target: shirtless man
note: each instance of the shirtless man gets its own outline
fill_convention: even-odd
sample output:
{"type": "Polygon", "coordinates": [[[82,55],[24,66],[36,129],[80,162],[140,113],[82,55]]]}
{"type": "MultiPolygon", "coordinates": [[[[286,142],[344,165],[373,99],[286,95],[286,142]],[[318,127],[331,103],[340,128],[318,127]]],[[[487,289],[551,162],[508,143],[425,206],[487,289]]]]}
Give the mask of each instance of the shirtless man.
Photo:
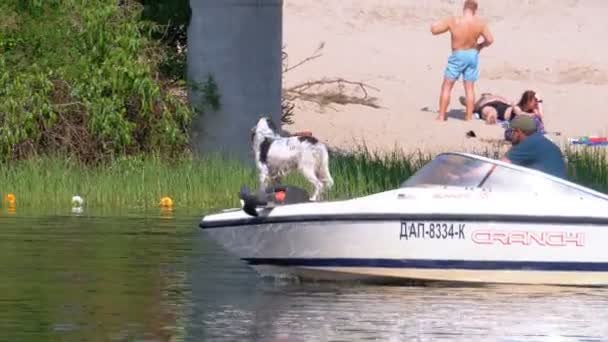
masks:
{"type": "Polygon", "coordinates": [[[475,101],[474,84],[479,78],[479,71],[478,67],[479,57],[479,53],[482,49],[491,45],[494,40],[487,24],[476,15],[478,5],[476,0],[465,0],[463,8],[463,15],[456,17],[450,17],[437,22],[431,25],[431,34],[438,35],[450,31],[451,35],[451,43],[452,53],[449,58],[445,72],[441,92],[439,104],[439,113],[437,120],[446,121],[446,114],[453,86],[462,74],[465,91],[466,103],[466,111],[465,120],[471,120],[473,117],[473,110],[475,101]],[[477,43],[480,36],[484,38],[483,42],[477,43]]]}

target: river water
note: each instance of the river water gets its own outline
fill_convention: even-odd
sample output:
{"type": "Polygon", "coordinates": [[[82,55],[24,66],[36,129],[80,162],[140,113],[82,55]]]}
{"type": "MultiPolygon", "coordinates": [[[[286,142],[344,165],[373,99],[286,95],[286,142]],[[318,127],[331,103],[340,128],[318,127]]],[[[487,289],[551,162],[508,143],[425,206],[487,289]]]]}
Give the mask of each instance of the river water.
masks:
{"type": "Polygon", "coordinates": [[[0,214],[0,340],[7,341],[403,341],[599,341],[608,339],[608,289],[516,286],[486,287],[436,287],[374,286],[359,284],[304,283],[259,278],[250,268],[233,258],[203,236],[197,226],[200,216],[176,212],[172,214],[122,212],[74,215],[70,213],[8,213],[4,209],[0,214]]]}

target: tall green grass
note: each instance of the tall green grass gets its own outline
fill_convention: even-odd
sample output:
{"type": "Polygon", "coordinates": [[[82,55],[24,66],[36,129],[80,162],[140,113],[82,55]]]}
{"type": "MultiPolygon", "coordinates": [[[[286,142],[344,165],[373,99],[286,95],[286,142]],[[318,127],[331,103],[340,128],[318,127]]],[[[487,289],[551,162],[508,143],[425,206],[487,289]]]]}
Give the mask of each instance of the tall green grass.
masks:
{"type": "Polygon", "coordinates": [[[168,196],[172,198],[176,206],[184,207],[203,208],[223,206],[234,203],[234,195],[238,190],[234,184],[249,183],[254,179],[253,171],[235,162],[215,157],[201,159],[185,158],[172,161],[155,157],[126,157],[94,167],[86,166],[76,161],[59,158],[34,158],[19,162],[4,168],[0,172],[0,192],[4,194],[11,192],[17,196],[17,207],[51,208],[56,207],[71,207],[71,197],[76,194],[84,198],[86,207],[147,209],[158,206],[161,197],[168,196]]]}
{"type": "MultiPolygon", "coordinates": [[[[74,159],[55,157],[38,157],[3,165],[0,169],[0,192],[3,196],[10,192],[17,196],[17,207],[44,208],[70,208],[72,195],[78,195],[84,198],[86,207],[148,209],[158,207],[160,199],[165,196],[172,198],[176,208],[218,208],[238,205],[238,192],[241,185],[257,188],[257,177],[253,166],[215,156],[203,158],[185,157],[174,160],[152,156],[148,157],[125,157],[93,167],[85,165],[74,159]]],[[[327,195],[327,199],[349,198],[380,191],[398,186],[414,172],[425,161],[423,157],[403,156],[396,154],[382,156],[363,152],[347,155],[342,154],[331,157],[330,168],[336,184],[327,195]]],[[[288,175],[284,182],[312,190],[309,184],[298,173],[288,175]]]]}
{"type": "MultiPolygon", "coordinates": [[[[14,193],[17,198],[17,207],[42,208],[71,208],[71,196],[77,194],[83,197],[87,207],[101,208],[144,209],[158,208],[161,197],[168,196],[174,200],[175,208],[208,209],[238,206],[238,191],[243,184],[256,189],[257,179],[254,167],[216,156],[204,158],[184,157],[174,160],[151,156],[147,157],[123,157],[96,167],[86,166],[75,160],[57,157],[34,158],[0,166],[0,192],[3,196],[8,193],[14,193]]],[[[334,154],[329,161],[335,185],[327,195],[327,199],[342,199],[369,194],[397,187],[418,169],[431,159],[432,155],[416,154],[407,155],[395,152],[390,154],[373,154],[366,150],[351,154],[334,154]]],[[[606,153],[598,147],[565,151],[571,180],[603,192],[608,192],[608,159],[606,153]]],[[[310,185],[296,173],[287,177],[284,182],[312,190],[310,185]]]]}
{"type": "Polygon", "coordinates": [[[570,148],[565,148],[565,154],[567,158],[569,178],[573,181],[602,192],[608,193],[608,153],[605,147],[584,147],[570,148]]]}

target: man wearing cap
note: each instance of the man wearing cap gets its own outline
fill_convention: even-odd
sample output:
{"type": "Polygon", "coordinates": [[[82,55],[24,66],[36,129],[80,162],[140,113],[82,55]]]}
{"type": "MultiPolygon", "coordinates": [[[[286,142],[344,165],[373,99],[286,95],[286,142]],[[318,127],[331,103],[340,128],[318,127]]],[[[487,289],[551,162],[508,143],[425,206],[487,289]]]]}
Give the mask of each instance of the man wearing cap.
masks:
{"type": "Polygon", "coordinates": [[[566,178],[566,168],[561,151],[558,146],[545,137],[544,134],[537,132],[537,128],[536,123],[532,117],[528,115],[520,115],[511,120],[510,127],[512,130],[511,141],[513,146],[502,160],[503,161],[530,168],[538,170],[560,178],[566,178]]]}

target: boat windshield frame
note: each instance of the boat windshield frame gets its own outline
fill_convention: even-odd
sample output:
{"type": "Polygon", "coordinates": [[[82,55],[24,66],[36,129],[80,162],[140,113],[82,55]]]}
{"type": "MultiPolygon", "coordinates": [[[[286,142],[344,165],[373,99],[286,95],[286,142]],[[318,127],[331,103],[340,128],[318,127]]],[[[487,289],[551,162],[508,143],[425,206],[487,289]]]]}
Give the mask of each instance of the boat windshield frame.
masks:
{"type": "Polygon", "coordinates": [[[581,198],[603,199],[608,202],[608,195],[593,190],[566,180],[532,169],[493,159],[466,153],[449,152],[438,155],[401,184],[399,188],[443,188],[450,187],[473,188],[481,188],[499,192],[523,192],[542,193],[546,195],[575,196],[581,198]]]}

